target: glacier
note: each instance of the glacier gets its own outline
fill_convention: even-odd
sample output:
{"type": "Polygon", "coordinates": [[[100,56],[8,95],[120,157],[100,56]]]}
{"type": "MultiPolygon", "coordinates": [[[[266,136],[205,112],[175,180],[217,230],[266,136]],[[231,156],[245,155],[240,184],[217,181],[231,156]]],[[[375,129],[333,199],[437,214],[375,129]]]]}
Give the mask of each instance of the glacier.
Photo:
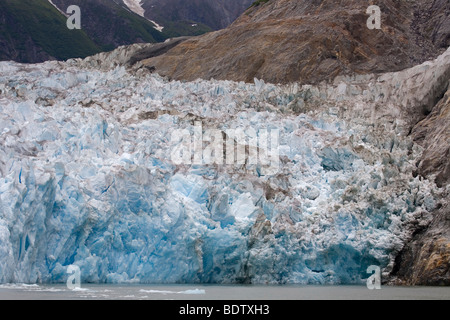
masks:
{"type": "Polygon", "coordinates": [[[395,257],[415,230],[429,223],[439,190],[434,183],[415,174],[415,163],[423,150],[407,136],[408,124],[402,117],[408,106],[400,92],[406,89],[395,81],[432,70],[435,78],[443,61],[448,61],[449,51],[439,60],[396,74],[337,79],[335,83],[310,86],[269,84],[255,78],[255,83],[208,80],[187,82],[171,81],[138,66],[132,71],[115,58],[128,49],[118,48],[113,54],[59,62],[53,61],[32,65],[0,61],[0,283],[51,283],[66,282],[68,265],[80,266],[82,282],[97,283],[247,283],[270,284],[362,284],[369,275],[366,271],[369,265],[381,266],[384,278],[392,270],[395,257]],[[275,172],[263,173],[258,165],[173,163],[170,154],[180,141],[170,138],[174,131],[182,129],[193,134],[199,120],[204,128],[224,131],[234,128],[258,130],[278,129],[280,166],[275,172]]]}

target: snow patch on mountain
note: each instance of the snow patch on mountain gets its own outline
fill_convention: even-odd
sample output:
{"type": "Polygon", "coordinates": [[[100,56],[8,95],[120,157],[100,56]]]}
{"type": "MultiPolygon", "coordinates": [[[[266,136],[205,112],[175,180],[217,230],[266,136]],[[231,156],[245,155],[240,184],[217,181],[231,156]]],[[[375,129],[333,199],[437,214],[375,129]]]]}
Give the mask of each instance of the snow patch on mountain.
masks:
{"type": "Polygon", "coordinates": [[[142,0],[123,0],[125,4],[131,10],[141,16],[144,17],[145,10],[143,9],[141,4],[142,2],[142,0]]]}
{"type": "MultiPolygon", "coordinates": [[[[142,0],[123,0],[126,6],[131,10],[141,16],[145,18],[145,9],[143,9],[142,4],[142,0]]],[[[149,19],[146,20],[148,20],[154,24],[156,26],[154,27],[157,31],[162,32],[163,30],[165,28],[154,21],[149,19]]]]}
{"type": "Polygon", "coordinates": [[[56,6],[52,1],[53,0],[48,0],[50,4],[54,6],[60,13],[67,17],[69,16],[68,14],[56,6]]]}
{"type": "Polygon", "coordinates": [[[157,31],[161,32],[163,31],[163,29],[165,28],[154,21],[149,19],[147,19],[155,25],[154,29],[155,28],[157,31]]]}

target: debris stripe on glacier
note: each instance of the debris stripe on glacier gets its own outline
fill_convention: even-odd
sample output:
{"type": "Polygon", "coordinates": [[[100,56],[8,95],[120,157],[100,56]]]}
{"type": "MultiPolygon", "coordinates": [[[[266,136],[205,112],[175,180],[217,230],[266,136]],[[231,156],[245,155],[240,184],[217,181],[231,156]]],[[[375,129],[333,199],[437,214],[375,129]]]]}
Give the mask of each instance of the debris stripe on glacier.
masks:
{"type": "Polygon", "coordinates": [[[380,264],[388,274],[395,256],[418,224],[426,223],[434,206],[433,184],[411,176],[420,149],[401,134],[402,129],[393,122],[367,124],[360,118],[342,117],[341,109],[313,103],[322,94],[313,87],[277,86],[256,81],[255,85],[225,81],[168,82],[158,76],[141,73],[129,74],[122,66],[106,71],[80,68],[72,60],[68,64],[52,62],[32,66],[0,62],[1,120],[0,178],[1,282],[64,282],[66,266],[75,263],[81,267],[83,281],[100,282],[242,282],[265,283],[359,283],[368,264],[380,264]],[[201,120],[205,128],[279,128],[282,172],[275,176],[259,176],[256,168],[237,168],[233,166],[176,166],[170,162],[170,133],[181,127],[193,131],[193,120],[201,120]],[[304,113],[292,114],[293,101],[304,113]]]}

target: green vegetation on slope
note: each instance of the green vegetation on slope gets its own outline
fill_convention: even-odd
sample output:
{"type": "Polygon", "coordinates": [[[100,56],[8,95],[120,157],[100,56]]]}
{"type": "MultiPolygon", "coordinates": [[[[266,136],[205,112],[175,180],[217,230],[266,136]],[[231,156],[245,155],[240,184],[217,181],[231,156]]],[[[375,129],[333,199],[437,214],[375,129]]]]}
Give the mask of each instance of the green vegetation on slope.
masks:
{"type": "Polygon", "coordinates": [[[66,25],[66,18],[46,0],[0,0],[0,9],[4,15],[8,15],[8,23],[0,26],[0,37],[7,41],[12,41],[19,46],[14,48],[17,51],[31,49],[26,45],[28,37],[32,40],[36,47],[40,48],[50,56],[60,60],[77,57],[85,57],[102,51],[86,34],[83,30],[69,30],[66,25]]]}
{"type": "Polygon", "coordinates": [[[86,19],[85,23],[83,27],[91,38],[104,50],[111,50],[118,46],[128,44],[139,42],[145,42],[149,43],[162,42],[168,38],[155,29],[153,24],[146,19],[134,13],[127,10],[113,2],[108,7],[103,3],[96,4],[83,1],[72,1],[76,4],[79,3],[80,9],[89,8],[89,15],[86,19]]]}

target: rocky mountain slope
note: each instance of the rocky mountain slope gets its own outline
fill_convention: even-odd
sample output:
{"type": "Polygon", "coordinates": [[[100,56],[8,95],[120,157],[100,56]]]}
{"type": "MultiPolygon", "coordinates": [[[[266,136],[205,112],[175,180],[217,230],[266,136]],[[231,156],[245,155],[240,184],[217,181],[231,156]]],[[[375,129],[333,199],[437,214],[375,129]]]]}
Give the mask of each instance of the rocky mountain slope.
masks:
{"type": "Polygon", "coordinates": [[[273,83],[285,83],[293,81],[304,83],[314,83],[332,79],[338,75],[376,73],[401,70],[435,57],[450,45],[449,2],[445,0],[405,1],[384,0],[378,1],[382,16],[381,30],[367,28],[368,17],[366,13],[368,6],[367,2],[351,0],[332,1],[278,0],[270,0],[253,6],[228,28],[186,41],[162,56],[151,59],[146,64],[156,68],[157,72],[175,79],[193,80],[197,78],[208,79],[212,78],[252,82],[254,77],[273,83]]]}

